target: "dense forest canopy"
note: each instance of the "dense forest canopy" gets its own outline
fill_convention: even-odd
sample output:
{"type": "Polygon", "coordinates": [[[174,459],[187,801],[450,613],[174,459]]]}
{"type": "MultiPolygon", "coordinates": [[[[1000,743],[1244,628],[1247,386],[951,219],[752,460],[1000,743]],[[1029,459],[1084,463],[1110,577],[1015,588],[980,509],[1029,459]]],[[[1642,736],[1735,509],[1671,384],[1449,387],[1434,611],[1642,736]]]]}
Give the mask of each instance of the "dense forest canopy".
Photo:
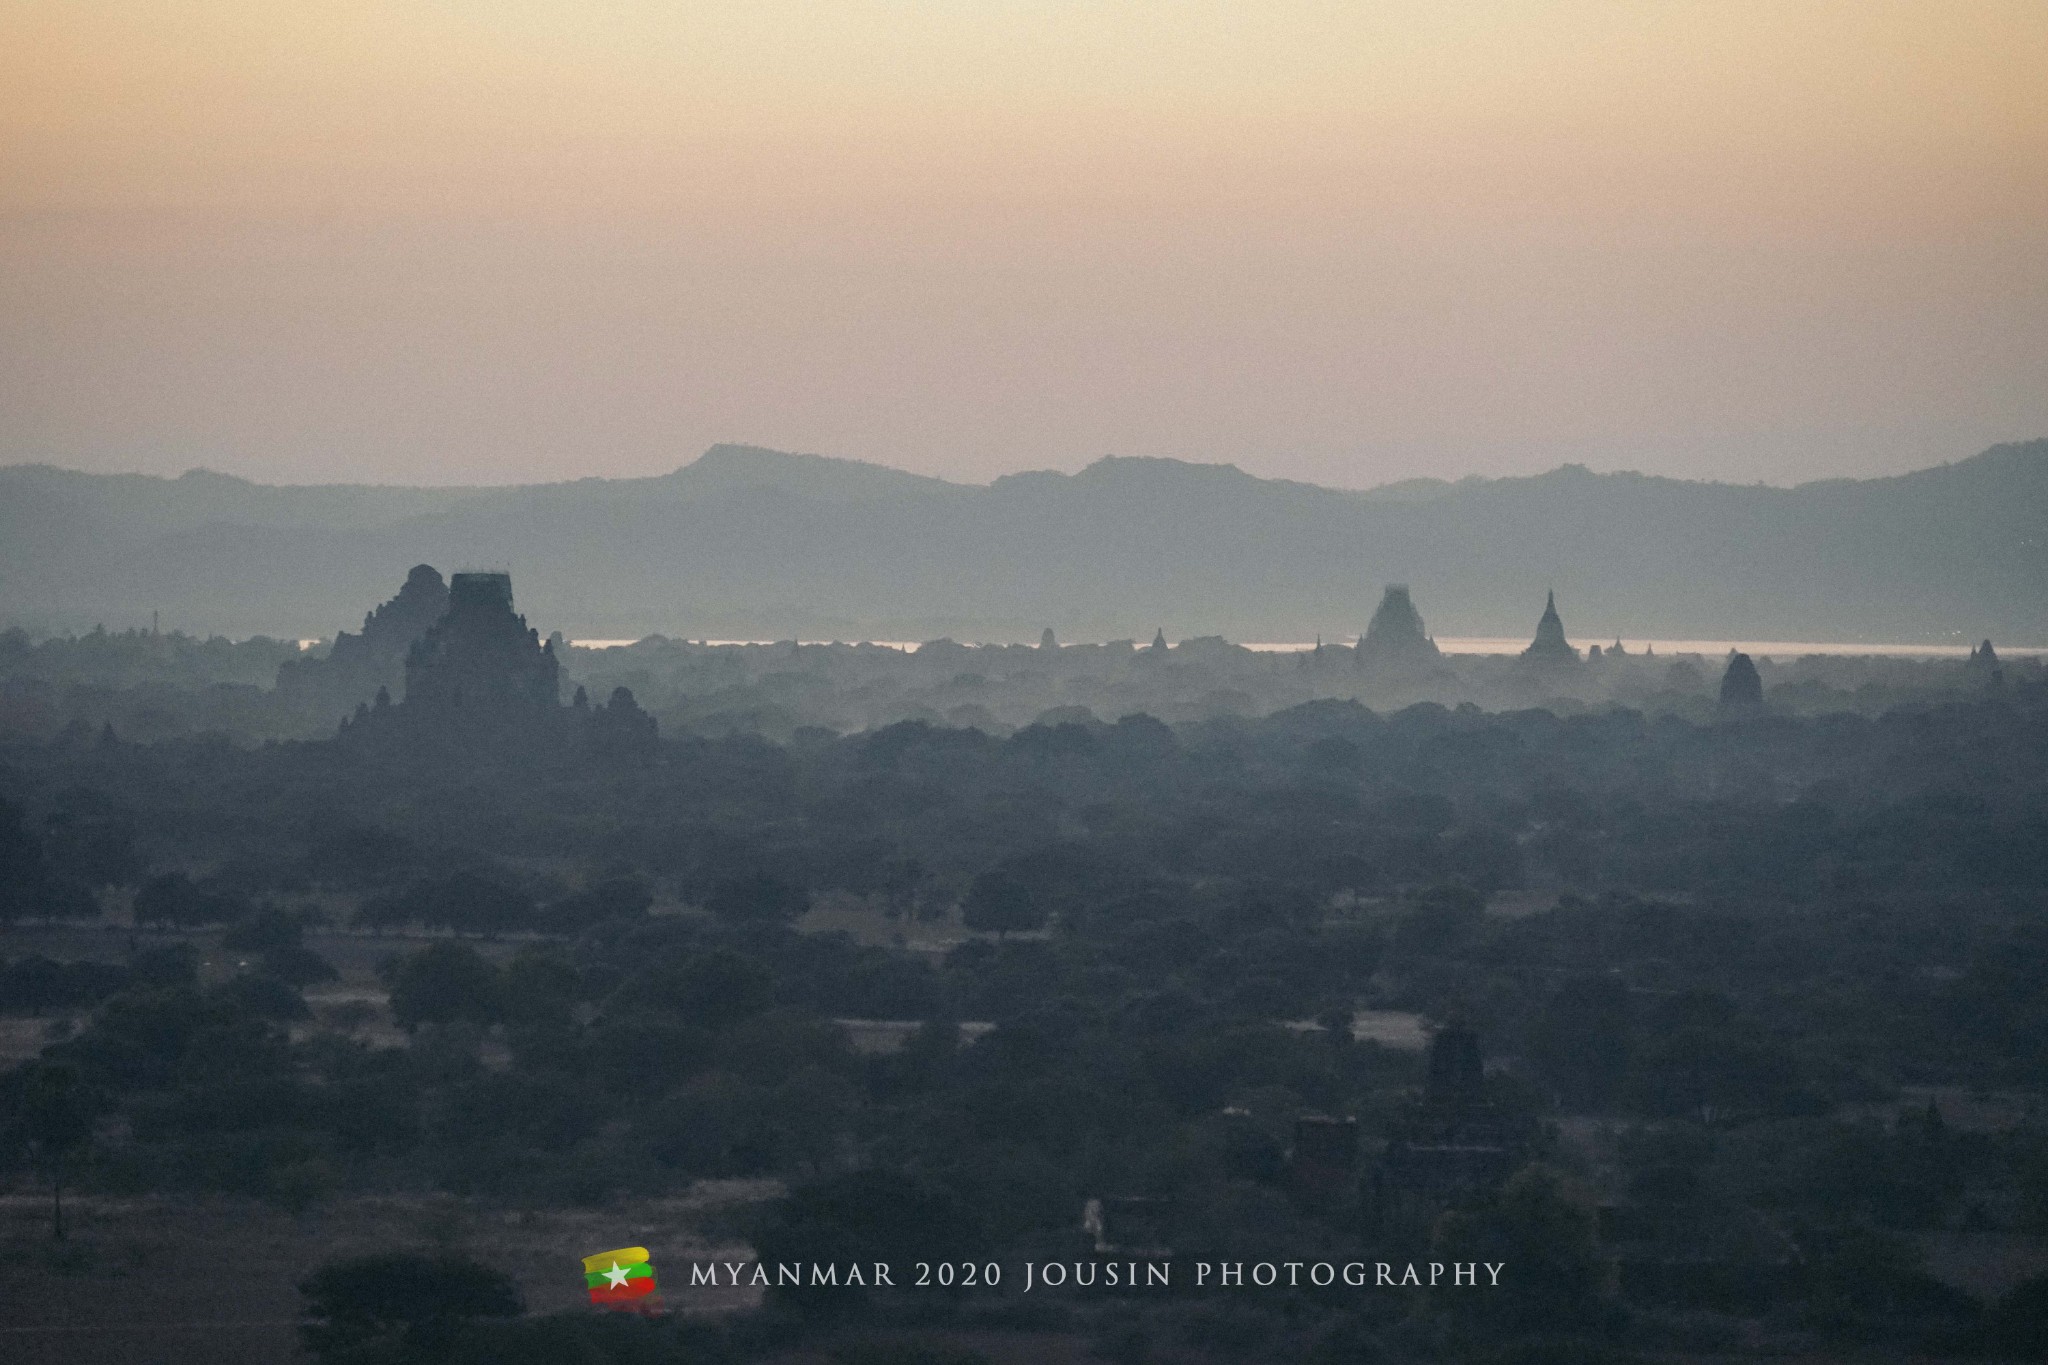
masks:
{"type": "Polygon", "coordinates": [[[1573,646],[1554,592],[1519,655],[1446,655],[1411,588],[1393,584],[1357,644],[1258,652],[1212,638],[1075,645],[721,645],[662,639],[580,650],[522,615],[509,574],[418,566],[360,626],[319,645],[136,631],[0,639],[0,1175],[50,1197],[51,1232],[162,1196],[242,1224],[264,1208],[291,1220],[273,1260],[308,1253],[319,1218],[386,1230],[303,1268],[304,1349],[324,1361],[780,1359],[823,1342],[908,1360],[887,1331],[935,1326],[927,1358],[962,1360],[959,1334],[1005,1323],[1044,1349],[1079,1334],[1116,1359],[1211,1342],[1216,1304],[1081,1297],[1025,1313],[987,1268],[1250,1257],[1261,1263],[1507,1265],[1502,1284],[1460,1300],[1419,1284],[1362,1301],[1313,1281],[1237,1305],[1226,1359],[1443,1359],[1546,1350],[1576,1359],[1749,1340],[1772,1352],[1893,1340],[1952,1355],[2026,1348],[2048,1327],[2048,678],[2038,657],[1725,659],[1573,646]],[[550,1281],[509,1275],[502,1245],[393,1235],[379,1210],[440,1207],[451,1218],[644,1217],[681,1204],[694,1245],[792,1261],[974,1264],[976,1294],[772,1285],[701,1314],[621,1324],[550,1312],[550,1281]]]}
{"type": "MultiPolygon", "coordinates": [[[[1559,1332],[1616,1350],[1709,1313],[1814,1340],[1909,1334],[1932,1349],[1989,1349],[2025,1327],[2024,1285],[1969,1292],[1928,1274],[1929,1239],[2048,1232],[2048,1142],[2037,1117],[1957,1127],[1941,1096],[1996,1093],[2031,1114],[2048,1070],[2048,686],[2025,674],[1877,715],[1801,715],[1738,702],[1695,719],[1610,705],[1573,714],[1419,704],[1384,713],[1337,699],[1171,725],[1143,714],[1027,725],[1003,735],[912,720],[858,733],[661,735],[569,707],[433,733],[378,709],[329,739],[245,747],[219,737],[137,744],[106,731],[8,747],[0,773],[10,936],[111,923],[91,953],[6,952],[0,1010],[68,1022],[3,1082],[14,1113],[61,1074],[91,1108],[63,1155],[75,1189],[247,1196],[294,1208],[376,1192],[442,1192],[518,1207],[631,1202],[718,1178],[774,1178],[792,1193],[746,1214],[745,1235],[765,1256],[945,1242],[965,1259],[1073,1258],[1084,1203],[1143,1208],[1167,1246],[1214,1256],[1420,1258],[1501,1247],[1558,1285],[1466,1308],[1318,1299],[1246,1321],[1247,1354],[1279,1359],[1368,1339],[1396,1355],[1559,1332]],[[1476,1043],[1466,1091],[1374,1029],[1403,1018],[1476,1043]],[[1358,1156],[1331,1178],[1300,1155],[1318,1115],[1356,1122],[1358,1156]],[[1438,1132],[1461,1133],[1495,1165],[1441,1186],[1438,1132]]],[[[791,1332],[846,1305],[770,1295],[791,1332]]],[[[56,1149],[20,1122],[17,1180],[56,1149]]],[[[770,1349],[733,1326],[718,1350],[770,1349]]]]}

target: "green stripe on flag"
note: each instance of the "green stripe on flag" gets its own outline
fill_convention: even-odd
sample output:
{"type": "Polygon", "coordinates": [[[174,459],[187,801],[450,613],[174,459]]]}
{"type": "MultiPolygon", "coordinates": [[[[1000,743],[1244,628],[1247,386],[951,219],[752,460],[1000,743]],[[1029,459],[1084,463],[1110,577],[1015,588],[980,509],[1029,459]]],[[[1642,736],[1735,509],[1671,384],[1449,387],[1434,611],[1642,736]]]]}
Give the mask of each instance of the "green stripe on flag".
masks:
{"type": "MultiPolygon", "coordinates": [[[[652,1277],[654,1273],[650,1264],[645,1261],[620,1267],[628,1279],[635,1279],[652,1277]]],[[[610,1287],[615,1283],[612,1274],[608,1271],[587,1272],[586,1283],[590,1289],[610,1287]]]]}

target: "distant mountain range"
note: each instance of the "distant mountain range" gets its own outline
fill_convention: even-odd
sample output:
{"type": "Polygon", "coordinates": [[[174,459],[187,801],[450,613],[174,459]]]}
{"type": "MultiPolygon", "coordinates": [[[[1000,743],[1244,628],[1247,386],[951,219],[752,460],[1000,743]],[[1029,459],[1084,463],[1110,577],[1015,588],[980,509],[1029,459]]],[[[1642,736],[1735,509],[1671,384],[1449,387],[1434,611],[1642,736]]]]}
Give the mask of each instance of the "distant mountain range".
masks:
{"type": "Polygon", "coordinates": [[[147,624],[151,610],[188,631],[315,636],[358,625],[366,609],[394,593],[413,564],[511,569],[520,608],[539,629],[592,639],[662,633],[693,638],[1033,639],[1048,624],[1067,640],[1217,634],[1249,641],[1349,637],[1362,630],[1387,582],[1404,582],[1437,636],[1527,634],[1552,588],[1573,636],[2048,643],[2048,441],[2032,441],[1899,477],[1775,487],[1696,483],[1568,466],[1531,478],[1408,481],[1363,493],[1253,477],[1231,466],[1108,457],[1073,475],[1036,471],[969,486],[858,462],[723,444],[666,477],[482,488],[274,487],[198,470],[175,479],[0,467],[0,622],[57,631],[147,624]]]}

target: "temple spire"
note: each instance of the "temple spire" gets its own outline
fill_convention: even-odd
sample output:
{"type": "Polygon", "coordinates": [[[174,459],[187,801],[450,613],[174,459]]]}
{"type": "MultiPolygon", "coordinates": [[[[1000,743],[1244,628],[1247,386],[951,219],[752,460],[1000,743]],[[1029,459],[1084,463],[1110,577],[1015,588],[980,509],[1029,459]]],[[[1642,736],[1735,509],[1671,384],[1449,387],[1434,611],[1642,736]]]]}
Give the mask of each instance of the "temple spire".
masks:
{"type": "Polygon", "coordinates": [[[1580,659],[1577,651],[1567,640],[1555,602],[1554,589],[1547,592],[1545,609],[1539,621],[1535,636],[1531,644],[1523,653],[1522,658],[1537,663],[1553,663],[1576,662],[1580,659]]]}

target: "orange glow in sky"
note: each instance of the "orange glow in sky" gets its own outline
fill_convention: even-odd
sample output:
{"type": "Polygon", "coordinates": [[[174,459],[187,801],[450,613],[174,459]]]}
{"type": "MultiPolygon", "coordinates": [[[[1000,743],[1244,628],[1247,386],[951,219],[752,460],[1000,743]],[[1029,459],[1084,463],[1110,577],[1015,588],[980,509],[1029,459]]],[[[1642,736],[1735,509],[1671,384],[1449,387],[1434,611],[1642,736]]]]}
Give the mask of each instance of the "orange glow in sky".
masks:
{"type": "Polygon", "coordinates": [[[843,454],[970,480],[1119,453],[1233,461],[1255,472],[1357,487],[1416,474],[1529,473],[1564,461],[1742,481],[1893,472],[2048,432],[2048,7],[2027,3],[1716,3],[935,0],[409,0],[0,1],[0,459],[171,473],[198,464],[272,480],[496,481],[663,472],[717,439],[843,454]]]}

